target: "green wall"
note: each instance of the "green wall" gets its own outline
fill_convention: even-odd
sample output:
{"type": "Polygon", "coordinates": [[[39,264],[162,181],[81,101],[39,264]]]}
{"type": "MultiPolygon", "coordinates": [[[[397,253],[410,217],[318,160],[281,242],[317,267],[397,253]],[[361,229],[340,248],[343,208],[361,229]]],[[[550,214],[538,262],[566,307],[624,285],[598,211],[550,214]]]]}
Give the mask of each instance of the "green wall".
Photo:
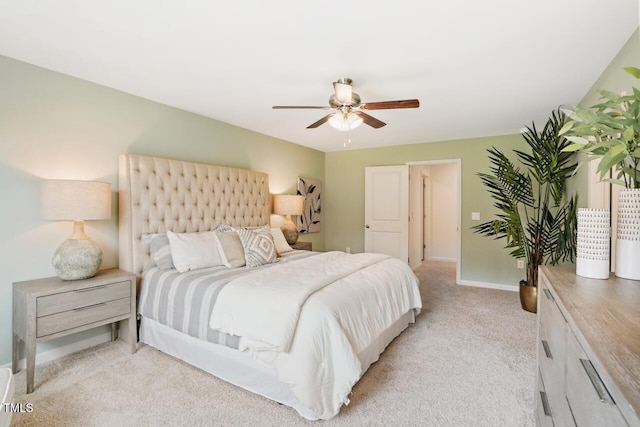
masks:
{"type": "MultiPolygon", "coordinates": [[[[103,268],[114,267],[118,265],[117,214],[117,188],[118,156],[122,153],[133,153],[180,159],[259,170],[270,174],[271,193],[294,193],[298,175],[324,180],[324,153],[143,99],[95,84],[0,56],[0,190],[3,198],[0,213],[0,269],[2,276],[0,283],[0,365],[10,362],[12,282],[55,275],[50,263],[54,250],[71,232],[71,222],[48,222],[39,218],[39,185],[41,180],[49,178],[110,181],[113,188],[112,220],[87,222],[86,231],[103,249],[103,268]]],[[[99,329],[37,345],[40,351],[54,348],[100,334],[107,329],[99,329]]],[[[323,249],[324,232],[307,235],[303,239],[312,241],[315,249],[323,249]]],[[[280,217],[274,217],[274,222],[281,221],[280,217]]]]}
{"type": "Polygon", "coordinates": [[[329,250],[344,250],[348,245],[353,252],[362,252],[364,248],[364,167],[371,166],[398,165],[416,161],[451,159],[461,159],[462,175],[462,235],[461,280],[475,282],[515,286],[524,274],[524,270],[516,270],[516,263],[503,248],[505,241],[496,241],[474,233],[469,229],[480,222],[471,221],[471,212],[480,212],[483,221],[491,218],[495,213],[493,203],[476,174],[488,171],[486,149],[494,146],[508,155],[515,149],[526,149],[526,144],[520,134],[503,136],[407,145],[381,148],[325,153],[325,181],[323,211],[327,232],[324,246],[329,250]]]}
{"type": "Polygon", "coordinates": [[[637,29],[627,42],[613,59],[609,65],[580,102],[579,106],[584,107],[588,107],[597,103],[599,98],[598,90],[606,90],[619,93],[623,91],[631,94],[633,86],[640,88],[640,81],[624,71],[622,67],[633,66],[640,68],[640,29],[637,29]]]}

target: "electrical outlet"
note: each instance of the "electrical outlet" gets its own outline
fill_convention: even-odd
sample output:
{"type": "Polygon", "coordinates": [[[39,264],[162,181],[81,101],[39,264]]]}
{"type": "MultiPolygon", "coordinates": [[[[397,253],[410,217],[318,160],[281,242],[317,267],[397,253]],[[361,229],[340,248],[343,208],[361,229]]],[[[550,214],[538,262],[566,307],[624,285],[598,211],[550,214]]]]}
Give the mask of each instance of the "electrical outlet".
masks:
{"type": "Polygon", "coordinates": [[[481,219],[480,214],[480,212],[472,212],[471,219],[475,221],[479,221],[481,219]]]}
{"type": "Polygon", "coordinates": [[[346,251],[345,249],[346,253],[352,253],[350,251],[350,247],[346,247],[346,251]]]}
{"type": "Polygon", "coordinates": [[[520,269],[524,269],[524,260],[522,259],[518,259],[517,262],[517,268],[520,269]]]}

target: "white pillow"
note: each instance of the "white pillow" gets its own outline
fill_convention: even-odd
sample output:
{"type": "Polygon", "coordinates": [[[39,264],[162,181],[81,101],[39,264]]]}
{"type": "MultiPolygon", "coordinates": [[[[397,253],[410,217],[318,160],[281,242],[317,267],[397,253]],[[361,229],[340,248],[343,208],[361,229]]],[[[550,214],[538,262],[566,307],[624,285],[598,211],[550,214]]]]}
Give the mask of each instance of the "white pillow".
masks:
{"type": "Polygon", "coordinates": [[[183,272],[208,267],[223,265],[218,250],[216,233],[213,231],[198,233],[175,233],[168,230],[167,235],[169,240],[173,262],[177,271],[183,272]]]}
{"type": "Polygon", "coordinates": [[[276,250],[279,255],[293,250],[287,242],[281,229],[277,227],[271,227],[270,229],[275,245],[276,250]]]}

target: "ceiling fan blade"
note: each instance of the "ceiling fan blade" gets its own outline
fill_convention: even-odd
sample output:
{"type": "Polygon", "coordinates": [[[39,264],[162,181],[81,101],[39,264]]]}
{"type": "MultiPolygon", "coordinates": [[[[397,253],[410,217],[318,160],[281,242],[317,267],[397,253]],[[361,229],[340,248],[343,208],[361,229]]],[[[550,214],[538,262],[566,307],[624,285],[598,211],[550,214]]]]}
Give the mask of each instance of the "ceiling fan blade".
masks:
{"type": "Polygon", "coordinates": [[[272,109],[330,109],[330,107],[320,106],[273,106],[272,109]]]}
{"type": "Polygon", "coordinates": [[[352,85],[340,82],[334,82],[333,85],[335,93],[336,98],[341,104],[345,104],[350,105],[352,100],[352,85]]]}
{"type": "Polygon", "coordinates": [[[353,112],[353,114],[355,114],[361,118],[362,118],[363,122],[372,127],[376,129],[380,128],[386,125],[387,124],[363,112],[353,112]]]}
{"type": "Polygon", "coordinates": [[[408,100],[387,101],[381,102],[372,102],[364,103],[359,106],[360,109],[369,110],[393,109],[408,108],[419,108],[419,99],[410,99],[408,100]]]}
{"type": "Polygon", "coordinates": [[[327,115],[324,117],[308,126],[307,125],[307,129],[317,128],[319,126],[323,124],[329,120],[333,115],[333,113],[328,115],[327,115]]]}

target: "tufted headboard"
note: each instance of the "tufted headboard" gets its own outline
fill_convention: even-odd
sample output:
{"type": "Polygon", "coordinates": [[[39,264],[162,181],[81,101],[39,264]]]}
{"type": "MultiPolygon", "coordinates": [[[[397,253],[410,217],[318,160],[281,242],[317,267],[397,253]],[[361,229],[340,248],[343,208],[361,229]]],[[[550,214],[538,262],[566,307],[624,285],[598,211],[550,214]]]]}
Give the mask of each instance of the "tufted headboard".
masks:
{"type": "Polygon", "coordinates": [[[268,174],[248,170],[131,154],[120,155],[119,168],[119,267],[140,276],[145,265],[149,260],[149,249],[140,239],[144,233],[162,233],[168,230],[179,232],[209,231],[219,224],[235,226],[257,226],[269,224],[271,211],[268,174]]]}

